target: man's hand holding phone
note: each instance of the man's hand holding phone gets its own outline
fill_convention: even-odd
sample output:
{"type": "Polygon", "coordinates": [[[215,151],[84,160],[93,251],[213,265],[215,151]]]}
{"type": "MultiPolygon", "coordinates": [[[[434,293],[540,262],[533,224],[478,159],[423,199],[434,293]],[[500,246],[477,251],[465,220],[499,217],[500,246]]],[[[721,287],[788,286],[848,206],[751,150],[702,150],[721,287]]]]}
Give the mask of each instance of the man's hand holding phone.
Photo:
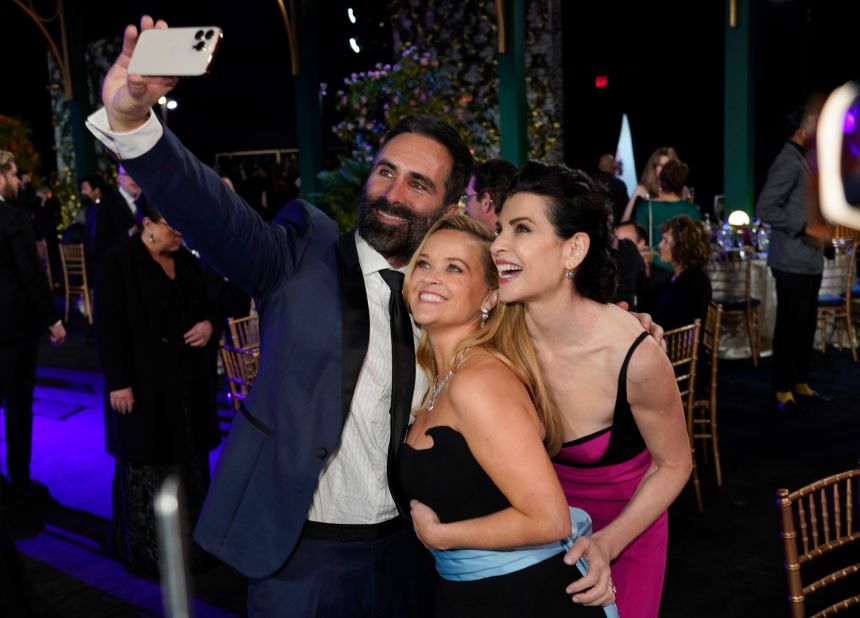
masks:
{"type": "MultiPolygon", "coordinates": [[[[152,108],[161,96],[164,96],[174,88],[177,82],[177,77],[146,77],[128,73],[128,67],[140,33],[134,25],[128,25],[124,32],[122,52],[106,75],[102,90],[102,101],[106,109],[110,126],[114,131],[123,132],[132,131],[145,123],[152,108]]],[[[140,31],[156,28],[161,29],[169,27],[164,20],[155,21],[146,15],[141,18],[140,31]]]]}

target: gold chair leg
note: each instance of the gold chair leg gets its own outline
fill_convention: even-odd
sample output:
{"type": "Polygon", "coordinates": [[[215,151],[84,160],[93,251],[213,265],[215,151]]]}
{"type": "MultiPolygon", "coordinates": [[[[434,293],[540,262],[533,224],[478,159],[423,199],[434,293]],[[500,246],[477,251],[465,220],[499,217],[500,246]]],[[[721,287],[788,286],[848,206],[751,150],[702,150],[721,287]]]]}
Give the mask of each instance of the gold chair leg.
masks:
{"type": "Polygon", "coordinates": [[[721,464],[718,440],[717,417],[716,401],[714,399],[709,406],[710,410],[710,436],[712,445],[716,475],[717,485],[721,487],[722,485],[722,475],[721,464]]]}

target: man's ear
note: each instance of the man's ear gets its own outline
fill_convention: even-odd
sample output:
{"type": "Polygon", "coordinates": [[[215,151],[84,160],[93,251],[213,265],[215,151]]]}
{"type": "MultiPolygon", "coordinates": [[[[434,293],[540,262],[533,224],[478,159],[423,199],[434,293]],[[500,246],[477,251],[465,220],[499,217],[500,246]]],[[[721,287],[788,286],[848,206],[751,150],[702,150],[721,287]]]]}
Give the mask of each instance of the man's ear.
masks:
{"type": "Polygon", "coordinates": [[[480,196],[480,202],[481,208],[484,213],[488,213],[492,212],[494,208],[492,199],[489,193],[486,192],[480,196]]]}

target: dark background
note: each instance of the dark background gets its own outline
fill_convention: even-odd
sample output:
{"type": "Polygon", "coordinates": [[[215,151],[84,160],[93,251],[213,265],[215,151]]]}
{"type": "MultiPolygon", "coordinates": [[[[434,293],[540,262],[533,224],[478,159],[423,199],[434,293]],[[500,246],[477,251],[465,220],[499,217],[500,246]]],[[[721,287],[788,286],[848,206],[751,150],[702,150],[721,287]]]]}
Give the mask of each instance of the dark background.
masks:
{"type": "MultiPolygon", "coordinates": [[[[727,2],[693,2],[670,0],[659,2],[562,2],[565,86],[564,131],[566,162],[591,171],[600,153],[614,151],[623,112],[630,117],[638,173],[651,151],[660,146],[671,145],[691,167],[690,185],[696,188],[696,201],[707,210],[714,195],[723,191],[724,45],[727,2]],[[598,75],[609,76],[608,88],[595,89],[594,79],[598,75]]],[[[204,161],[211,162],[216,152],[296,146],[295,117],[286,32],[275,0],[188,0],[181,2],[142,0],[84,2],[67,0],[66,11],[78,11],[85,40],[119,35],[124,27],[145,12],[166,18],[172,25],[219,24],[226,36],[208,77],[183,80],[173,93],[180,107],[169,114],[169,124],[204,161]]],[[[825,92],[857,75],[857,53],[851,48],[860,19],[860,3],[814,2],[810,0],[762,0],[754,2],[753,33],[755,134],[754,139],[756,193],[782,141],[781,118],[791,108],[806,101],[813,92],[825,92]]],[[[34,23],[10,0],[0,1],[1,113],[27,119],[42,157],[44,175],[54,166],[53,141],[45,64],[46,46],[34,23]]],[[[313,34],[317,43],[320,78],[333,94],[346,75],[392,59],[390,21],[385,2],[330,0],[317,3],[317,24],[313,34]],[[351,52],[348,37],[357,36],[363,52],[351,52]],[[347,20],[347,6],[353,6],[359,23],[353,25],[347,20]]],[[[324,128],[335,122],[330,96],[324,98],[324,128]]],[[[322,129],[328,150],[338,147],[328,128],[322,129]]],[[[53,9],[53,2],[36,1],[36,8],[46,14],[53,9]]]]}

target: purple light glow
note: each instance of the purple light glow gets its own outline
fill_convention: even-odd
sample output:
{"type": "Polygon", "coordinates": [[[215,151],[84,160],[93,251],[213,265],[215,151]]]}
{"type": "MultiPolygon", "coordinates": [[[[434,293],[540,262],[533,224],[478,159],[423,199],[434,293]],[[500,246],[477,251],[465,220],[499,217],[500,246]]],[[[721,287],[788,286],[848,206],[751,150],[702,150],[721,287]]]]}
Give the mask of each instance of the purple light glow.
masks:
{"type": "Polygon", "coordinates": [[[846,134],[853,133],[856,128],[856,121],[858,110],[858,106],[856,105],[850,108],[845,114],[843,126],[843,133],[846,134]]]}

